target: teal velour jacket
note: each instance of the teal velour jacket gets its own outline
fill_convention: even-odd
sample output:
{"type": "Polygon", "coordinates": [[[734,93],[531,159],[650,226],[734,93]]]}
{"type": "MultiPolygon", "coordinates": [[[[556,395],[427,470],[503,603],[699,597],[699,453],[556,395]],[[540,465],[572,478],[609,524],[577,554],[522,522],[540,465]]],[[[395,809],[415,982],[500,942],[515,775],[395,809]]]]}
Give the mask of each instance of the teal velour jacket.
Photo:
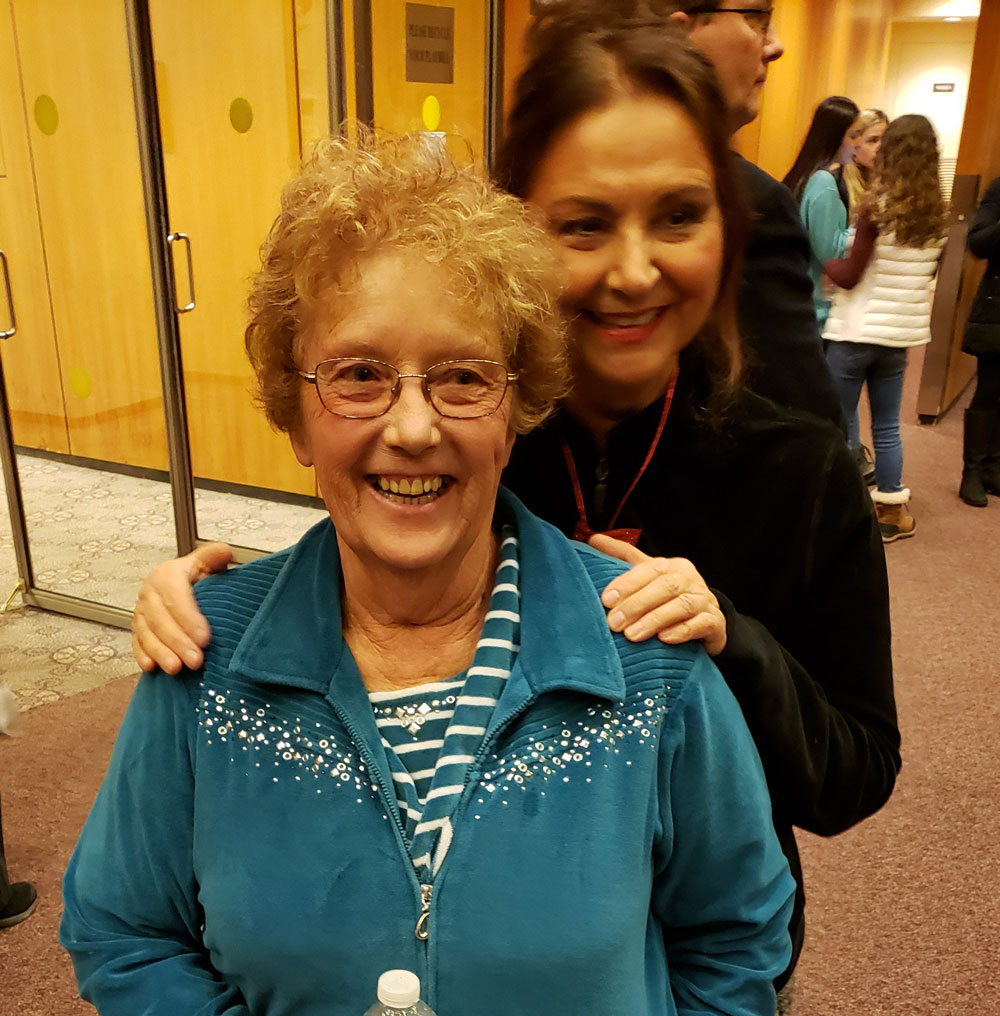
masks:
{"type": "Polygon", "coordinates": [[[566,539],[501,490],[497,514],[514,522],[520,539],[521,650],[457,805],[451,847],[426,897],[407,854],[389,770],[363,683],[341,634],[338,542],[328,520],[315,525],[296,546],[198,584],[197,595],[214,631],[202,671],[142,676],[119,734],[109,769],[65,875],[61,940],[72,956],[82,996],[106,1016],[359,1016],[374,1000],[376,979],[387,968],[406,967],[421,976],[424,1000],[441,1016],[645,1016],[702,1013],[772,1016],[774,978],[784,970],[791,950],[787,930],[794,886],[774,833],[761,765],[736,701],[700,646],[633,645],[608,630],[598,593],[623,565],[566,539]],[[414,933],[426,909],[426,941],[414,933]]]}

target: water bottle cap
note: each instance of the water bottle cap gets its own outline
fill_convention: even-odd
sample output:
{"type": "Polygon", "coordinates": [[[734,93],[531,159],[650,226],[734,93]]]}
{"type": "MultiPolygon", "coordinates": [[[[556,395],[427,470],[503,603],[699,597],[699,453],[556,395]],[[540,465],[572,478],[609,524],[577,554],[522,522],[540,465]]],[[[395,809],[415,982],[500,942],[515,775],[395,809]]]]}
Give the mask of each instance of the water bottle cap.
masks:
{"type": "Polygon", "coordinates": [[[377,998],[382,1004],[394,1007],[405,1008],[416,1004],[420,997],[420,981],[418,976],[411,971],[400,969],[385,971],[379,978],[377,986],[377,998]]]}

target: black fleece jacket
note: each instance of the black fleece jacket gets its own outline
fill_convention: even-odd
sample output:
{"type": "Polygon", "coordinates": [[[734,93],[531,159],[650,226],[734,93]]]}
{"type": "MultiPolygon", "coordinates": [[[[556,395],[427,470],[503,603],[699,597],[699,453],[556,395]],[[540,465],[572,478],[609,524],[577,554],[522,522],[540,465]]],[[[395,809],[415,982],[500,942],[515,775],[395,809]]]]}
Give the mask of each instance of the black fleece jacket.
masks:
{"type": "Polygon", "coordinates": [[[746,384],[749,389],[783,406],[806,411],[845,428],[839,403],[825,359],[813,301],[813,285],[809,272],[809,242],[794,199],[788,188],[736,153],[734,167],[753,215],[745,253],[738,302],[738,319],[748,361],[746,384]]]}
{"type": "MultiPolygon", "coordinates": [[[[893,691],[888,590],[883,548],[868,493],[837,427],[807,414],[784,409],[748,392],[739,397],[720,429],[712,429],[700,411],[706,388],[694,354],[684,354],[673,404],[658,449],[615,525],[643,529],[638,547],[653,556],[689,558],[718,597],[727,622],[727,646],[715,661],[740,704],[762,760],[772,798],[774,823],[799,888],[791,924],[793,958],[784,982],[798,958],[804,930],[802,874],[792,825],[823,836],[840,833],[880,808],[891,794],[900,764],[900,742],[893,691]]],[[[503,481],[534,512],[571,536],[577,520],[575,501],[559,438],[564,433],[573,453],[592,528],[602,530],[638,471],[648,449],[662,409],[662,399],[613,429],[603,458],[588,433],[566,411],[517,442],[503,481]],[[594,512],[596,476],[606,471],[606,512],[594,512]]]]}

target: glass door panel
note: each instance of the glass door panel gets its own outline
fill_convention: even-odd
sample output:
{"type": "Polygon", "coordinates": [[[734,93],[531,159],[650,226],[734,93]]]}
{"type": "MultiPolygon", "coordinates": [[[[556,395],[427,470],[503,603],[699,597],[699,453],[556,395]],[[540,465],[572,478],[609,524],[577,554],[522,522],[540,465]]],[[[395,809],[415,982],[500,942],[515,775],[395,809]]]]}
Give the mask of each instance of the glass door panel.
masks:
{"type": "Polygon", "coordinates": [[[438,137],[459,161],[483,164],[485,116],[488,105],[486,68],[488,3],[475,0],[448,3],[431,0],[415,3],[392,0],[371,0],[371,74],[375,126],[397,132],[424,130],[438,137]]]}
{"type": "Polygon", "coordinates": [[[242,344],[248,279],[259,266],[259,249],[277,212],[281,189],[298,167],[303,141],[329,129],[329,110],[325,60],[326,32],[324,5],[271,0],[152,0],[149,6],[170,228],[189,237],[189,245],[173,244],[179,305],[195,307],[180,317],[182,357],[199,536],[262,549],[287,545],[318,513],[309,509],[286,530],[269,517],[267,506],[272,499],[304,501],[315,496],[314,476],[294,459],[287,437],[273,432],[252,401],[253,377],[242,344]],[[190,260],[195,293],[189,293],[187,256],[190,260]]]}
{"type": "Polygon", "coordinates": [[[154,564],[175,551],[154,313],[124,9],[121,0],[91,0],[85,6],[50,0],[16,0],[0,7],[0,71],[4,100],[0,112],[3,158],[0,186],[0,242],[8,261],[18,330],[1,345],[35,585],[41,590],[130,611],[142,578],[154,564]]]}

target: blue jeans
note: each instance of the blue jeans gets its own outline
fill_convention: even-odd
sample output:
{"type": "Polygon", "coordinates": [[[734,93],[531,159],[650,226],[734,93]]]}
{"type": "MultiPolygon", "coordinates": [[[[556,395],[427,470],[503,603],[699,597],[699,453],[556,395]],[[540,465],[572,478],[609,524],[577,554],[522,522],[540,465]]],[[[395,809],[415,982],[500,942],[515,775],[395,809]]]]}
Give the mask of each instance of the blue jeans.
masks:
{"type": "Polygon", "coordinates": [[[844,416],[848,423],[848,440],[852,449],[857,448],[860,442],[857,409],[862,386],[867,384],[872,423],[872,441],[875,459],[875,471],[878,490],[887,494],[902,491],[903,450],[899,430],[899,417],[904,375],[907,362],[907,349],[866,343],[830,341],[826,355],[844,416]]]}

